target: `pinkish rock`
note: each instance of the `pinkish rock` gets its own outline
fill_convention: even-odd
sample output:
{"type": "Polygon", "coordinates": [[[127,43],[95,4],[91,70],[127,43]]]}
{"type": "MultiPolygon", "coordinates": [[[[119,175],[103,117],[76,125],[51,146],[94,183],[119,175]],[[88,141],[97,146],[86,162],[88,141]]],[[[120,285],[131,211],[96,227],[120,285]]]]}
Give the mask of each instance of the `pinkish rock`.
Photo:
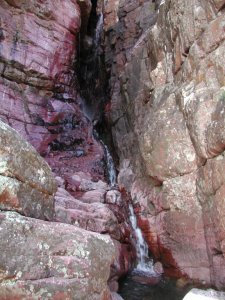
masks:
{"type": "Polygon", "coordinates": [[[187,293],[183,299],[184,300],[196,300],[200,299],[205,300],[221,300],[225,299],[225,293],[223,292],[212,290],[214,289],[203,290],[195,288],[193,288],[187,293]]]}
{"type": "Polygon", "coordinates": [[[56,176],[55,179],[58,186],[58,187],[65,188],[65,181],[62,177],[58,176],[56,176]]]}
{"type": "Polygon", "coordinates": [[[120,162],[120,167],[118,179],[119,187],[130,192],[140,226],[155,258],[162,261],[165,273],[175,276],[184,276],[222,288],[225,284],[224,259],[224,184],[224,151],[225,147],[224,114],[224,80],[225,68],[221,63],[225,54],[224,41],[224,1],[178,1],[162,1],[160,6],[154,1],[120,1],[114,9],[113,0],[109,0],[105,8],[105,60],[110,79],[110,110],[107,115],[107,122],[112,125],[113,139],[120,162]]]}
{"type": "Polygon", "coordinates": [[[127,274],[129,270],[131,270],[135,261],[135,249],[129,244],[122,244],[115,240],[113,240],[115,249],[116,249],[116,254],[115,259],[111,267],[111,270],[109,282],[113,282],[118,280],[121,277],[127,274]]]}
{"type": "Polygon", "coordinates": [[[123,300],[123,299],[120,295],[115,292],[111,292],[111,298],[112,296],[111,300],[123,300]]]}
{"type": "MultiPolygon", "coordinates": [[[[104,181],[104,152],[101,144],[92,137],[93,125],[86,117],[82,109],[82,100],[78,93],[78,84],[73,63],[77,60],[78,40],[86,35],[86,33],[91,6],[91,0],[47,1],[35,1],[5,0],[0,5],[1,18],[0,23],[0,117],[27,139],[46,160],[51,167],[58,184],[61,188],[61,195],[56,194],[55,221],[74,224],[92,231],[107,232],[119,240],[124,238],[124,218],[120,216],[119,223],[107,204],[95,202],[104,202],[104,195],[107,189],[107,185],[104,181]],[[62,191],[64,187],[76,197],[74,198],[62,191]],[[85,203],[80,200],[83,195],[83,201],[95,203],[85,203]]],[[[56,278],[48,274],[43,279],[38,270],[49,273],[66,273],[66,276],[79,271],[79,263],[73,268],[71,260],[65,254],[64,248],[54,260],[46,260],[40,268],[38,255],[35,248],[36,242],[29,235],[29,240],[34,243],[27,250],[33,261],[32,267],[27,271],[29,280],[19,278],[20,270],[18,279],[7,291],[6,298],[21,299],[31,298],[62,299],[108,299],[109,295],[108,290],[102,282],[102,290],[98,292],[98,282],[95,287],[96,295],[89,291],[89,284],[94,281],[91,276],[87,279],[82,275],[78,279],[56,278]],[[60,262],[56,270],[50,270],[55,261],[60,262]],[[74,291],[78,281],[81,292],[74,291]]],[[[38,164],[34,169],[28,154],[27,160],[24,159],[24,170],[21,165],[17,171],[21,173],[25,182],[16,184],[18,179],[6,177],[8,189],[12,195],[2,195],[1,203],[7,199],[8,203],[3,209],[15,209],[22,213],[33,217],[51,219],[54,212],[53,205],[53,195],[55,191],[55,184],[50,174],[47,184],[37,171],[42,164],[42,160],[38,158],[36,162],[38,164]]],[[[52,225],[48,225],[49,233],[54,239],[54,230],[49,229],[52,225]]],[[[55,228],[64,228],[69,225],[63,225],[56,223],[55,228]]],[[[21,261],[17,261],[14,267],[20,269],[21,261]]],[[[50,239],[48,233],[43,233],[44,239],[50,239]]],[[[69,243],[65,237],[65,247],[69,247],[69,243]]],[[[57,234],[64,236],[60,229],[57,234]]],[[[89,265],[91,273],[93,265],[89,265]]],[[[47,175],[51,172],[44,170],[47,175]]],[[[9,278],[15,276],[10,273],[9,278]]],[[[43,249],[48,254],[48,249],[43,249]]]]}
{"type": "Polygon", "coordinates": [[[73,85],[76,84],[76,76],[74,72],[73,63],[76,56],[77,46],[77,39],[80,29],[81,17],[83,21],[82,33],[86,31],[85,19],[87,23],[91,7],[91,0],[79,1],[70,0],[65,4],[57,0],[57,2],[51,1],[47,3],[31,1],[27,4],[22,1],[10,1],[0,4],[1,21],[0,25],[2,38],[0,39],[1,55],[0,71],[2,75],[0,79],[0,99],[1,103],[0,112],[1,119],[13,127],[35,147],[41,155],[45,157],[55,173],[62,177],[68,172],[71,177],[74,172],[82,170],[93,174],[99,179],[104,177],[104,171],[101,161],[103,157],[103,148],[92,138],[92,125],[86,118],[81,110],[81,101],[76,90],[73,85]]]}
{"type": "Polygon", "coordinates": [[[158,262],[154,263],[154,264],[153,268],[156,273],[159,274],[163,274],[164,272],[163,267],[161,262],[158,262]]]}
{"type": "Polygon", "coordinates": [[[123,205],[122,204],[122,200],[121,193],[117,190],[111,190],[107,192],[105,198],[105,203],[109,204],[113,204],[119,206],[123,205]]]}
{"type": "Polygon", "coordinates": [[[29,299],[71,299],[110,300],[110,293],[106,283],[109,277],[110,265],[115,255],[113,243],[108,236],[89,232],[66,224],[46,222],[39,220],[24,217],[14,212],[0,212],[1,258],[0,257],[1,270],[0,299],[16,299],[20,300],[29,299]]]}
{"type": "Polygon", "coordinates": [[[90,173],[86,173],[79,171],[81,172],[77,172],[70,177],[72,178],[68,178],[68,180],[69,188],[74,191],[82,191],[84,192],[94,190],[106,190],[107,188],[107,183],[101,180],[94,182],[90,173]]]}
{"type": "Polygon", "coordinates": [[[84,202],[87,203],[104,203],[105,201],[105,195],[106,191],[104,190],[99,190],[101,189],[97,190],[88,191],[84,193],[83,194],[80,199],[84,202]]]}
{"type": "Polygon", "coordinates": [[[51,220],[53,218],[54,210],[54,194],[56,191],[56,185],[52,174],[50,168],[44,160],[39,155],[33,147],[27,142],[13,129],[6,124],[0,121],[0,210],[15,210],[27,216],[38,218],[51,220]]]}
{"type": "Polygon", "coordinates": [[[101,203],[85,203],[81,200],[77,200],[72,196],[65,190],[60,187],[57,192],[55,197],[56,201],[55,210],[55,220],[58,222],[73,224],[84,229],[97,232],[104,233],[108,233],[112,234],[116,231],[118,226],[118,222],[112,211],[105,204],[101,203]]]}

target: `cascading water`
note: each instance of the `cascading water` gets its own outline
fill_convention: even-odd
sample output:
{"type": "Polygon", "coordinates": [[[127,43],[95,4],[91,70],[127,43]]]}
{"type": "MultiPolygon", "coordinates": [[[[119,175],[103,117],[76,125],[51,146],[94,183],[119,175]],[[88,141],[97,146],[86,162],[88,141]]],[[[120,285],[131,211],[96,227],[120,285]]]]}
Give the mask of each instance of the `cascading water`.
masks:
{"type": "Polygon", "coordinates": [[[153,261],[149,258],[148,253],[148,246],[145,241],[144,239],[141,231],[137,224],[137,219],[134,213],[134,210],[131,204],[129,204],[130,217],[130,221],[135,235],[135,242],[137,258],[137,265],[135,269],[134,268],[134,272],[144,273],[147,275],[152,275],[150,276],[156,275],[154,270],[153,267],[153,261]]]}
{"type": "Polygon", "coordinates": [[[105,154],[106,168],[107,172],[107,176],[110,188],[111,187],[115,187],[117,183],[116,178],[117,180],[116,170],[115,166],[114,161],[110,152],[107,146],[99,137],[99,135],[95,129],[93,132],[95,138],[102,144],[105,154]]]}
{"type": "Polygon", "coordinates": [[[101,34],[103,30],[103,14],[102,11],[98,19],[98,21],[96,27],[95,33],[94,44],[96,48],[94,49],[97,49],[100,43],[101,35],[101,34]]]}
{"type": "Polygon", "coordinates": [[[107,171],[108,179],[110,187],[115,187],[116,185],[116,172],[114,162],[109,150],[107,146],[101,141],[102,144],[104,148],[105,152],[105,156],[107,168],[107,171]]]}
{"type": "MultiPolygon", "coordinates": [[[[93,136],[101,143],[105,153],[106,171],[110,188],[116,188],[117,184],[117,177],[113,159],[107,146],[101,139],[104,135],[104,141],[111,141],[107,135],[109,132],[107,126],[107,122],[104,123],[104,115],[102,116],[104,109],[105,99],[108,99],[108,82],[107,74],[104,63],[104,52],[101,46],[101,38],[103,34],[103,13],[98,11],[99,13],[93,11],[87,33],[85,43],[81,43],[81,48],[79,62],[79,81],[81,88],[81,93],[84,103],[83,109],[85,114],[93,125],[93,136]],[[101,134],[101,138],[96,131],[97,130],[101,134]]],[[[153,262],[148,256],[148,247],[144,239],[141,231],[137,224],[137,219],[133,207],[130,203],[129,208],[130,227],[132,225],[134,238],[133,239],[137,255],[137,263],[135,269],[125,278],[124,283],[120,282],[120,288],[119,292],[125,300],[138,300],[142,299],[155,300],[181,300],[179,292],[175,294],[174,287],[162,288],[163,280],[162,283],[159,273],[154,272],[153,262]]],[[[97,0],[92,0],[93,7],[96,11],[96,6],[97,0]]],[[[137,45],[143,41],[144,35],[137,43],[137,45]]],[[[104,6],[104,0],[100,3],[104,6]]]]}
{"type": "MultiPolygon", "coordinates": [[[[113,159],[109,150],[107,146],[99,137],[98,133],[95,131],[94,130],[94,135],[98,138],[102,145],[104,149],[105,155],[106,164],[107,170],[107,175],[110,187],[115,187],[116,185],[116,171],[113,159]]],[[[98,62],[99,52],[101,39],[101,35],[103,30],[103,14],[102,11],[98,17],[97,25],[96,26],[94,40],[93,42],[95,47],[94,52],[95,61],[98,62]]]]}

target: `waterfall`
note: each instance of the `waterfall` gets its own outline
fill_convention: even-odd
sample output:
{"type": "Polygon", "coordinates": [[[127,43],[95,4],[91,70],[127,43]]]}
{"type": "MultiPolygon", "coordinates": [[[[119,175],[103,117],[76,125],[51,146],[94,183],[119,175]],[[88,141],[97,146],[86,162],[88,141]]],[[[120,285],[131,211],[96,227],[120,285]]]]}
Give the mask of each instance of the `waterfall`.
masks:
{"type": "Polygon", "coordinates": [[[106,165],[107,169],[107,174],[108,180],[110,187],[115,187],[117,182],[116,181],[117,178],[115,166],[112,156],[106,144],[100,138],[98,133],[94,128],[93,133],[94,137],[102,144],[104,150],[105,156],[106,165]]]}
{"type": "Polygon", "coordinates": [[[107,146],[101,141],[102,144],[104,148],[105,152],[105,156],[107,168],[108,178],[110,186],[111,187],[115,187],[116,183],[116,172],[114,162],[109,150],[107,146]]]}
{"type": "Polygon", "coordinates": [[[103,28],[103,14],[101,11],[101,13],[98,20],[96,27],[94,40],[94,44],[97,49],[100,43],[101,35],[103,28]]]}
{"type": "Polygon", "coordinates": [[[141,231],[137,224],[137,219],[134,213],[134,210],[131,204],[129,204],[130,217],[130,221],[135,234],[135,242],[137,258],[137,265],[135,269],[134,268],[134,272],[146,273],[149,275],[155,275],[155,272],[153,268],[153,261],[149,258],[148,253],[148,246],[145,241],[144,239],[141,231]]]}

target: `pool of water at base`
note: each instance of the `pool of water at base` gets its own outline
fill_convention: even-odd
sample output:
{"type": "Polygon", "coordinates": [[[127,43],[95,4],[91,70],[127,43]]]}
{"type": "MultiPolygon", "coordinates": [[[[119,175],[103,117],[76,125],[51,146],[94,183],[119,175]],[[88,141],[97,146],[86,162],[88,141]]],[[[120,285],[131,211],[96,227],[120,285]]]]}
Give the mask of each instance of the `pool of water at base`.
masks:
{"type": "Polygon", "coordinates": [[[182,300],[186,294],[192,287],[188,286],[184,287],[177,287],[176,280],[170,279],[162,276],[159,280],[153,278],[147,281],[145,278],[136,278],[136,276],[129,274],[125,279],[121,280],[120,285],[119,293],[123,298],[125,300],[182,300]]]}

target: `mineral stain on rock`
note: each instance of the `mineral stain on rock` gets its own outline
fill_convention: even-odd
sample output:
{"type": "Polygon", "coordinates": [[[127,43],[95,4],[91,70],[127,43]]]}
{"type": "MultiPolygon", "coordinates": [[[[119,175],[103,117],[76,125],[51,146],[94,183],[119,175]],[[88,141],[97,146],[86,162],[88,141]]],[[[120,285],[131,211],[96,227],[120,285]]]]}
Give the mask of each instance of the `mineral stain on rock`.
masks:
{"type": "Polygon", "coordinates": [[[194,282],[223,289],[225,282],[225,257],[224,220],[225,175],[224,86],[224,44],[225,0],[199,1],[110,0],[28,1],[5,0],[0,2],[0,236],[0,299],[83,299],[98,300],[121,299],[117,294],[119,277],[123,276],[134,266],[135,250],[131,243],[132,231],[128,219],[128,206],[132,202],[139,226],[155,261],[161,261],[166,275],[185,278],[194,282]],[[97,130],[115,145],[113,156],[119,159],[113,174],[119,173],[111,186],[107,183],[106,174],[105,148],[93,130],[97,130]]]}

